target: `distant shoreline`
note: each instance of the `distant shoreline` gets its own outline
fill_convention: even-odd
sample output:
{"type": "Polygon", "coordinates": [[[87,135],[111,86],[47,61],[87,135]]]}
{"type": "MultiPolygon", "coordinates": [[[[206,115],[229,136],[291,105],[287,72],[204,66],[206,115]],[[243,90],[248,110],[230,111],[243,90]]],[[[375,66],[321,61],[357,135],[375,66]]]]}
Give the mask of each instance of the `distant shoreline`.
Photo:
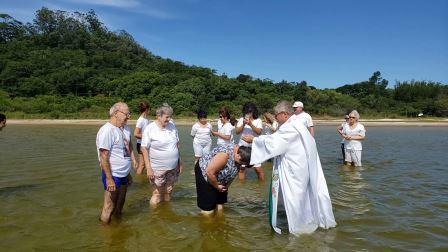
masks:
{"type": "MultiPolygon", "coordinates": [[[[437,126],[439,127],[448,126],[448,119],[433,120],[425,119],[366,119],[359,122],[366,126],[437,126]]],[[[93,119],[8,119],[6,124],[13,125],[101,125],[107,122],[109,120],[93,119]]],[[[343,120],[333,119],[315,119],[313,121],[316,126],[323,125],[337,126],[341,124],[343,120]]],[[[174,118],[175,124],[185,126],[193,125],[196,121],[196,119],[190,118],[174,118]]],[[[129,120],[129,125],[135,125],[136,120],[129,120]]],[[[213,122],[211,124],[216,123],[216,120],[209,120],[213,122]]]]}

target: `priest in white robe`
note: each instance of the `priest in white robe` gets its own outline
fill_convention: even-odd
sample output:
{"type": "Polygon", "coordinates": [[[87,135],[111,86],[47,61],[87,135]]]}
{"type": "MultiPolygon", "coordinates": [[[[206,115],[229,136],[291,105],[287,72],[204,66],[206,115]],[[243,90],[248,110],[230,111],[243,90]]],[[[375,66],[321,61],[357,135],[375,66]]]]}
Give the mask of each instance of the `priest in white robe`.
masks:
{"type": "Polygon", "coordinates": [[[293,113],[290,103],[286,101],[280,101],[274,109],[276,119],[280,125],[279,129],[272,135],[264,135],[257,137],[248,136],[244,141],[252,141],[251,164],[262,163],[270,158],[274,158],[274,164],[271,181],[269,205],[270,224],[277,233],[281,233],[281,231],[277,226],[277,205],[279,193],[279,189],[281,189],[285,209],[290,233],[296,234],[311,233],[319,227],[327,229],[336,226],[330,197],[318,154],[315,141],[305,126],[297,120],[293,113]]]}

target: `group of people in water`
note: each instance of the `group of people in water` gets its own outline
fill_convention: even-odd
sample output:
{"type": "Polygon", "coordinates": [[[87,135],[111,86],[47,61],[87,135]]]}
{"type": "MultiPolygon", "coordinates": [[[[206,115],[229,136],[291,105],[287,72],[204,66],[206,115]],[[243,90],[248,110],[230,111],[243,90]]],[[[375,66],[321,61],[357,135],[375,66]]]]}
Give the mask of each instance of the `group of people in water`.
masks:
{"type": "MultiPolygon", "coordinates": [[[[215,131],[207,118],[206,112],[200,110],[197,114],[198,121],[191,128],[195,163],[194,168],[197,198],[197,204],[203,214],[208,215],[222,211],[227,199],[229,187],[237,175],[241,181],[245,179],[246,171],[252,167],[261,182],[266,178],[261,164],[269,159],[273,161],[272,182],[270,197],[270,224],[277,233],[281,231],[276,226],[278,197],[282,194],[290,233],[311,233],[318,227],[327,228],[337,225],[334,219],[331,202],[314,139],[314,126],[311,116],[303,111],[303,102],[296,102],[292,105],[286,101],[281,101],[273,108],[274,114],[264,113],[261,120],[256,104],[246,103],[242,110],[242,117],[236,121],[225,106],[218,109],[218,127],[215,131]],[[217,137],[217,146],[212,149],[212,136],[217,137]],[[238,142],[234,142],[234,134],[240,136],[238,142]]],[[[156,109],[156,119],[152,121],[148,120],[150,109],[148,103],[142,101],[139,105],[140,114],[133,135],[137,140],[138,159],[133,150],[131,140],[131,131],[126,123],[131,115],[128,105],[120,102],[113,105],[109,110],[110,120],[98,130],[96,142],[104,189],[104,202],[100,217],[101,222],[109,223],[113,215],[120,215],[124,204],[127,188],[133,181],[130,173],[132,168],[140,175],[146,170],[147,177],[153,188],[150,205],[156,207],[161,201],[170,201],[173,188],[183,168],[183,164],[179,151],[179,137],[177,129],[172,119],[173,109],[166,103],[156,109]]],[[[355,110],[348,115],[349,121],[339,127],[338,131],[344,139],[344,149],[345,161],[351,162],[355,165],[361,165],[361,155],[360,142],[365,136],[365,129],[358,121],[359,115],[355,110]]]]}

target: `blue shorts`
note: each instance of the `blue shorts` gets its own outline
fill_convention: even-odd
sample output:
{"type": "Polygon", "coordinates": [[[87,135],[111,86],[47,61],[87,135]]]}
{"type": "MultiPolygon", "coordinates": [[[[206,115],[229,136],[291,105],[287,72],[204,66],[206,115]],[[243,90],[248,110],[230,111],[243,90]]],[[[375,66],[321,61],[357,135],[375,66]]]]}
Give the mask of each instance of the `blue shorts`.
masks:
{"type": "MultiPolygon", "coordinates": [[[[117,189],[122,185],[128,185],[128,181],[127,177],[121,177],[123,178],[117,177],[112,176],[115,183],[115,185],[117,189]]],[[[107,190],[106,177],[106,176],[103,170],[102,173],[102,179],[104,190],[107,190]]]]}

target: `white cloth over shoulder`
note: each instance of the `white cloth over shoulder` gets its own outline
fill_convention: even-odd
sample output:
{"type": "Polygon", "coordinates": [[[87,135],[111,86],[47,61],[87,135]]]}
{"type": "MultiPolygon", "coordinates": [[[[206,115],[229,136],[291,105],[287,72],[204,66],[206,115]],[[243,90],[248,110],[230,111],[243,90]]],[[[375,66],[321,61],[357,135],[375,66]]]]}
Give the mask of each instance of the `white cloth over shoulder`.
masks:
{"type": "MultiPolygon", "coordinates": [[[[331,201],[314,139],[304,125],[297,122],[297,118],[293,116],[278,129],[275,133],[254,138],[252,145],[251,164],[261,163],[269,159],[274,157],[274,169],[278,169],[278,174],[288,221],[289,231],[294,234],[311,233],[319,227],[326,228],[330,228],[336,226],[331,201]]],[[[272,215],[276,215],[275,211],[272,215]]]]}

